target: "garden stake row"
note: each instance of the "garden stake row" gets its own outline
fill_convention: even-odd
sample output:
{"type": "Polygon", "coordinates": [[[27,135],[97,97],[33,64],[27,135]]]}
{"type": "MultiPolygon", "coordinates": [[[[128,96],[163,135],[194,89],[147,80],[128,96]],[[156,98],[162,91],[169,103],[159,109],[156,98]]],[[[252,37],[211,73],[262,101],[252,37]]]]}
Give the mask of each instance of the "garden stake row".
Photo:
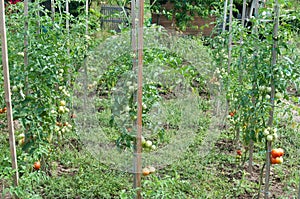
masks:
{"type": "Polygon", "coordinates": [[[19,177],[18,172],[17,159],[15,141],[14,128],[12,111],[11,96],[10,84],[9,69],[8,61],[7,40],[6,35],[5,14],[5,10],[4,1],[1,1],[0,10],[1,15],[0,18],[1,30],[2,52],[2,61],[3,71],[4,81],[5,95],[5,99],[7,111],[7,116],[9,135],[10,150],[11,154],[12,164],[12,168],[14,171],[14,185],[18,187],[18,183],[19,177]]]}

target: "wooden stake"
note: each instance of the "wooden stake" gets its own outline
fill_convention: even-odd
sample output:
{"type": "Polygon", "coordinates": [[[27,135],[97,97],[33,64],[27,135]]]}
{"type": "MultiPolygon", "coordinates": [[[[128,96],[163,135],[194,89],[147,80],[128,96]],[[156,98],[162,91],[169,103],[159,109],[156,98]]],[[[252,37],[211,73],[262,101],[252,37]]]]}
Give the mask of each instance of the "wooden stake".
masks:
{"type": "MultiPolygon", "coordinates": [[[[278,0],[275,0],[274,11],[275,14],[274,19],[273,39],[272,54],[271,67],[272,73],[277,61],[277,57],[278,39],[279,17],[279,5],[278,0]]],[[[268,141],[267,144],[266,163],[266,169],[265,184],[265,188],[264,192],[265,194],[264,198],[267,199],[269,198],[269,192],[270,172],[270,153],[272,146],[270,141],[268,141]]],[[[274,107],[275,87],[275,82],[274,77],[272,74],[271,83],[271,95],[270,99],[271,109],[269,113],[268,127],[272,127],[273,126],[274,114],[275,105],[274,107]]]]}
{"type": "Polygon", "coordinates": [[[55,4],[54,0],[51,0],[51,15],[52,21],[54,24],[55,16],[55,4]]]}
{"type": "Polygon", "coordinates": [[[131,38],[131,42],[132,46],[133,56],[132,60],[133,68],[132,68],[135,73],[137,62],[137,43],[136,26],[136,4],[135,0],[132,0],[131,3],[131,17],[132,21],[131,38]]]}
{"type": "Polygon", "coordinates": [[[70,30],[69,17],[70,17],[69,12],[69,0],[66,0],[66,5],[65,5],[66,7],[66,11],[65,9],[66,13],[66,27],[68,38],[67,45],[68,43],[67,48],[68,57],[70,54],[70,41],[69,43],[70,39],[69,38],[70,34],[70,30]]]}
{"type": "Polygon", "coordinates": [[[85,7],[86,21],[86,35],[90,34],[89,33],[88,29],[89,27],[88,28],[89,15],[88,17],[89,11],[89,0],[85,0],[87,1],[84,3],[86,3],[85,7]]]}
{"type": "Polygon", "coordinates": [[[143,76],[143,37],[144,15],[144,1],[142,0],[138,0],[137,2],[138,14],[138,36],[137,34],[138,41],[137,45],[138,49],[137,48],[138,58],[138,72],[137,77],[138,82],[137,101],[138,106],[137,115],[137,125],[136,146],[135,156],[134,181],[134,186],[137,190],[136,197],[137,199],[141,199],[141,181],[142,159],[142,143],[141,139],[142,135],[142,98],[143,76]]]}
{"type": "MultiPolygon", "coordinates": [[[[243,84],[242,80],[243,74],[243,48],[242,50],[243,42],[243,35],[241,35],[240,38],[240,47],[241,47],[239,59],[239,82],[241,86],[243,84]]],[[[243,0],[242,17],[241,22],[243,28],[245,24],[246,5],[247,1],[248,0],[243,0]]],[[[240,149],[239,143],[240,137],[240,130],[238,127],[236,130],[235,142],[235,146],[236,144],[237,149],[240,149]]]]}
{"type": "MultiPolygon", "coordinates": [[[[254,143],[253,139],[251,138],[249,145],[249,158],[248,171],[252,177],[253,167],[252,169],[253,161],[254,143]]],[[[256,68],[258,64],[257,51],[257,47],[255,47],[255,50],[253,55],[255,63],[254,64],[254,65],[256,68]]],[[[253,4],[255,12],[254,12],[256,19],[258,16],[258,0],[256,0],[255,3],[256,4],[253,4]]],[[[254,107],[255,106],[256,100],[255,96],[254,97],[253,95],[251,100],[254,107]]],[[[253,34],[257,34],[257,27],[256,24],[253,28],[253,34]]],[[[252,90],[255,90],[257,86],[255,82],[252,86],[252,90]]]]}
{"type": "Polygon", "coordinates": [[[12,168],[14,171],[14,185],[18,187],[18,178],[19,180],[18,172],[17,159],[15,142],[14,129],[11,100],[10,82],[9,71],[8,59],[7,44],[6,34],[5,15],[5,10],[4,1],[1,1],[0,10],[1,15],[0,19],[1,29],[2,51],[2,60],[4,79],[5,98],[7,111],[7,116],[9,135],[10,150],[11,154],[12,162],[12,168]]]}
{"type": "Polygon", "coordinates": [[[227,22],[227,12],[228,0],[225,0],[224,5],[224,10],[223,23],[222,32],[224,33],[226,28],[227,22]]]}
{"type": "Polygon", "coordinates": [[[230,0],[229,11],[229,33],[228,48],[228,66],[227,71],[229,75],[230,72],[231,60],[232,44],[232,19],[233,15],[232,17],[233,5],[233,0],[230,0]]]}
{"type": "MultiPolygon", "coordinates": [[[[24,24],[24,68],[27,68],[28,64],[28,4],[29,0],[24,0],[24,19],[25,17],[24,24]]],[[[27,90],[28,84],[27,86],[28,82],[28,78],[26,75],[25,81],[26,95],[28,94],[27,92],[28,88],[27,90]]]]}
{"type": "MultiPolygon", "coordinates": [[[[136,8],[136,2],[137,1],[133,0],[131,2],[131,21],[132,25],[131,34],[131,43],[133,56],[132,57],[132,70],[134,74],[136,74],[137,68],[137,35],[136,30],[137,25],[136,8]]],[[[136,189],[138,189],[141,176],[137,173],[141,172],[139,169],[137,161],[138,158],[137,145],[134,150],[134,154],[133,165],[134,163],[133,170],[133,188],[136,189]]],[[[137,190],[136,196],[138,197],[136,198],[140,197],[140,192],[137,190]]],[[[137,121],[134,121],[133,124],[135,126],[137,125],[137,121]]],[[[136,135],[136,140],[138,140],[138,135],[136,135]]]]}

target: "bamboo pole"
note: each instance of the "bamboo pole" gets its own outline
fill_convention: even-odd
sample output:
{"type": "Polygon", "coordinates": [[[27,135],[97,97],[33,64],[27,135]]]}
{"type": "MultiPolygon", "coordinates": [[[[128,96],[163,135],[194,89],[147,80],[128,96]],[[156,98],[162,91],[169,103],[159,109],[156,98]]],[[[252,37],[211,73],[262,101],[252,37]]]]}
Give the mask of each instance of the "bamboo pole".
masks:
{"type": "Polygon", "coordinates": [[[66,9],[65,7],[66,15],[66,28],[68,37],[66,38],[68,39],[67,44],[68,44],[67,47],[67,51],[69,57],[70,54],[70,45],[69,47],[70,43],[70,39],[69,38],[70,34],[70,30],[69,17],[70,17],[69,12],[69,0],[66,0],[66,5],[65,3],[66,9]]]}
{"type": "Polygon", "coordinates": [[[137,43],[136,26],[136,4],[135,0],[132,0],[131,3],[131,16],[132,22],[131,37],[131,41],[133,53],[133,57],[132,61],[133,67],[133,71],[137,70],[136,69],[137,59],[136,60],[137,56],[137,43]]]}
{"type": "MultiPolygon", "coordinates": [[[[24,65],[26,69],[28,65],[28,4],[29,0],[24,0],[24,18],[25,16],[24,25],[24,65]]],[[[27,76],[26,78],[26,85],[27,83],[27,76]]],[[[27,85],[26,86],[27,88],[27,85]]]]}
{"type": "MultiPolygon", "coordinates": [[[[239,71],[240,69],[239,76],[239,81],[240,85],[242,85],[243,67],[242,69],[243,63],[243,51],[242,47],[243,45],[243,35],[241,35],[240,38],[240,47],[241,47],[239,59],[239,71]]],[[[244,29],[245,23],[245,18],[246,10],[247,0],[243,0],[242,14],[241,23],[241,24],[244,29]]],[[[236,130],[235,144],[238,148],[239,150],[240,146],[238,144],[238,143],[240,139],[240,130],[238,127],[236,130]]]]}
{"type": "Polygon", "coordinates": [[[4,79],[5,99],[7,111],[7,116],[9,135],[10,150],[11,154],[12,162],[12,168],[14,171],[14,185],[18,187],[18,178],[19,180],[17,161],[16,148],[15,143],[14,128],[12,110],[11,98],[10,83],[9,70],[8,59],[7,42],[6,35],[5,14],[5,10],[4,1],[1,1],[0,10],[1,15],[0,19],[1,29],[2,51],[2,60],[4,79]]]}
{"type": "Polygon", "coordinates": [[[138,87],[137,94],[137,102],[138,106],[137,115],[137,130],[136,139],[135,160],[135,165],[134,171],[135,169],[134,178],[134,187],[137,191],[136,193],[136,197],[137,199],[141,199],[141,181],[142,159],[142,143],[141,139],[142,135],[142,99],[143,77],[143,37],[144,15],[144,1],[142,0],[138,0],[136,5],[138,10],[138,18],[137,45],[138,49],[137,50],[138,57],[137,74],[138,87]]]}
{"type": "Polygon", "coordinates": [[[223,23],[222,32],[224,33],[226,28],[227,20],[227,10],[228,0],[225,0],[224,5],[224,10],[223,23]]]}
{"type": "MultiPolygon", "coordinates": [[[[277,53],[278,43],[278,38],[279,18],[279,5],[278,0],[275,0],[274,11],[275,14],[274,19],[273,38],[272,54],[271,65],[271,71],[272,73],[277,62],[277,58],[278,52],[277,53]]],[[[263,198],[268,199],[269,197],[269,191],[270,171],[270,155],[272,144],[270,141],[267,141],[266,165],[265,187],[264,194],[265,192],[265,197],[263,198]]],[[[271,127],[273,126],[274,114],[275,105],[274,107],[275,87],[275,82],[273,74],[271,77],[271,95],[270,100],[271,108],[269,114],[268,126],[271,127]]]]}
{"type": "MultiPolygon", "coordinates": [[[[87,92],[88,88],[87,90],[88,84],[88,69],[87,62],[88,57],[89,56],[85,55],[84,64],[83,62],[84,74],[84,82],[83,86],[85,91],[84,94],[84,106],[87,106],[88,101],[87,98],[88,100],[87,92]]],[[[88,12],[88,0],[86,0],[85,3],[85,15],[86,19],[85,17],[86,22],[85,27],[85,34],[87,35],[89,34],[88,27],[88,19],[89,21],[88,12]]],[[[88,44],[87,38],[86,41],[87,48],[89,47],[88,44]]],[[[87,114],[88,114],[86,109],[84,109],[86,115],[87,114]]],[[[86,123],[83,124],[86,125],[86,123]]]]}
{"type": "MultiPolygon", "coordinates": [[[[38,10],[36,12],[36,17],[38,18],[37,21],[37,29],[36,33],[39,35],[41,30],[40,29],[41,26],[40,21],[40,11],[38,10]]],[[[38,0],[38,8],[39,10],[40,4],[40,3],[38,0]]]]}
{"type": "Polygon", "coordinates": [[[88,13],[89,15],[89,0],[86,0],[85,3],[85,8],[86,22],[86,35],[90,34],[89,33],[88,28],[89,28],[88,24],[89,18],[88,13]]]}
{"type": "MultiPolygon", "coordinates": [[[[250,139],[249,148],[249,158],[248,171],[251,176],[253,172],[252,164],[253,166],[253,160],[254,146],[254,142],[252,138],[250,139]]],[[[254,10],[254,14],[257,19],[258,15],[258,0],[255,0],[255,1],[253,5],[254,10]]],[[[255,68],[257,66],[258,62],[257,53],[257,47],[255,47],[256,50],[255,50],[253,55],[255,63],[254,64],[255,68]]],[[[256,99],[253,95],[251,100],[254,107],[255,106],[256,100],[256,99]]],[[[253,34],[257,34],[257,27],[256,24],[253,28],[253,34]]],[[[255,82],[254,84],[253,82],[252,89],[255,90],[257,86],[255,82]]]]}
{"type": "Polygon", "coordinates": [[[55,16],[55,4],[54,0],[51,0],[51,15],[52,21],[54,24],[55,16]]]}
{"type": "MultiPolygon", "coordinates": [[[[137,66],[137,34],[136,29],[137,25],[136,8],[137,4],[135,0],[132,0],[131,3],[131,21],[132,25],[131,34],[131,43],[133,56],[132,57],[132,70],[134,74],[136,74],[137,66]]],[[[137,149],[137,145],[134,150],[134,154],[133,165],[134,163],[133,170],[133,188],[137,189],[139,186],[140,178],[140,174],[137,174],[140,172],[139,168],[137,164],[138,154],[137,149]]],[[[137,198],[140,197],[140,192],[137,191],[137,198]]],[[[133,124],[135,127],[138,121],[134,121],[133,124]]],[[[138,135],[136,135],[136,140],[138,140],[138,135]]]]}
{"type": "Polygon", "coordinates": [[[229,11],[229,33],[228,48],[228,66],[227,71],[229,75],[230,71],[231,61],[232,47],[232,19],[233,21],[232,17],[233,18],[232,14],[233,8],[233,0],[230,0],[229,11]]]}

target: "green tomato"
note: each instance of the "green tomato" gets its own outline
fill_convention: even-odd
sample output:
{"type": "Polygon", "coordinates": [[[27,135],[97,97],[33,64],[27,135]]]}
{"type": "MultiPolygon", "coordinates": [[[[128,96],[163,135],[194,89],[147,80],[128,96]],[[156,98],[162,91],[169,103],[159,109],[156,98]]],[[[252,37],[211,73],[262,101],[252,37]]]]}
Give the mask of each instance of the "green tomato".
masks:
{"type": "Polygon", "coordinates": [[[270,134],[269,130],[267,129],[266,128],[263,132],[264,135],[267,136],[270,134]]]}
{"type": "Polygon", "coordinates": [[[265,86],[260,86],[258,87],[259,91],[264,91],[265,90],[265,86]]]}
{"type": "Polygon", "coordinates": [[[12,89],[13,92],[17,92],[18,91],[18,87],[17,86],[13,86],[12,89]]]}
{"type": "Polygon", "coordinates": [[[275,132],[273,135],[274,140],[277,140],[278,138],[278,134],[275,132]]]}
{"type": "Polygon", "coordinates": [[[123,110],[126,112],[129,112],[130,111],[130,107],[128,105],[126,106],[125,106],[123,110]]]}
{"type": "Polygon", "coordinates": [[[146,141],[144,137],[142,135],[141,139],[142,145],[145,145],[146,143],[146,141]]]}
{"type": "Polygon", "coordinates": [[[152,145],[151,148],[153,150],[155,150],[156,149],[156,145],[152,145]]]}
{"type": "Polygon", "coordinates": [[[152,141],[148,140],[147,140],[145,144],[145,146],[150,148],[152,145],[152,141]]]}
{"type": "Polygon", "coordinates": [[[275,96],[278,100],[279,99],[283,98],[282,94],[278,92],[278,93],[275,94],[275,96]]]}
{"type": "Polygon", "coordinates": [[[266,139],[271,142],[272,140],[273,142],[273,135],[267,135],[267,138],[266,139]]]}
{"type": "Polygon", "coordinates": [[[64,113],[65,111],[65,107],[63,106],[59,106],[58,111],[60,113],[64,113]]]}
{"type": "Polygon", "coordinates": [[[67,103],[63,100],[60,101],[60,106],[65,106],[66,104],[67,103]]]}

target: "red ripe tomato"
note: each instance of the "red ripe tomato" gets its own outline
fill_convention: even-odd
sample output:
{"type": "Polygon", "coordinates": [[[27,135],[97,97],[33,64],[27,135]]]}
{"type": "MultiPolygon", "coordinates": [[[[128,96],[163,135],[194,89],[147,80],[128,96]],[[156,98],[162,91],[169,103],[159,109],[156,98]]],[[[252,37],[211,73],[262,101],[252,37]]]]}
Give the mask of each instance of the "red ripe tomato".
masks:
{"type": "Polygon", "coordinates": [[[240,150],[235,151],[237,152],[237,155],[241,156],[242,155],[242,151],[240,150]]]}
{"type": "Polygon", "coordinates": [[[33,167],[35,170],[39,170],[41,166],[40,161],[38,161],[34,163],[33,167]]]}
{"type": "Polygon", "coordinates": [[[278,148],[276,149],[272,149],[271,154],[273,158],[275,158],[280,157],[284,155],[284,150],[282,148],[278,148]]]}

